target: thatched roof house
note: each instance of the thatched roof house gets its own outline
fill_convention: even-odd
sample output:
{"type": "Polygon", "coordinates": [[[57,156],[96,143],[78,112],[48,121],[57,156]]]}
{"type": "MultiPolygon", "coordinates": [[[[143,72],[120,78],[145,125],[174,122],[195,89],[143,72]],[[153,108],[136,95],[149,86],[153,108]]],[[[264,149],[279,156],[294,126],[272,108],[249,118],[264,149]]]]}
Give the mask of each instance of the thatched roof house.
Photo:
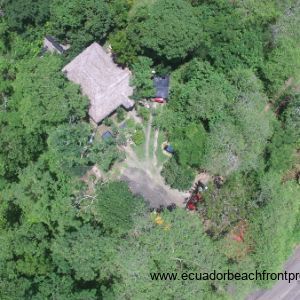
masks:
{"type": "Polygon", "coordinates": [[[62,70],[69,80],[80,85],[83,93],[89,98],[90,102],[89,114],[93,121],[98,123],[115,111],[120,106],[129,109],[133,107],[134,103],[129,97],[132,95],[133,89],[129,84],[130,76],[130,71],[127,69],[121,69],[114,63],[110,55],[106,53],[100,45],[96,43],[93,43],[67,65],[62,70]]]}

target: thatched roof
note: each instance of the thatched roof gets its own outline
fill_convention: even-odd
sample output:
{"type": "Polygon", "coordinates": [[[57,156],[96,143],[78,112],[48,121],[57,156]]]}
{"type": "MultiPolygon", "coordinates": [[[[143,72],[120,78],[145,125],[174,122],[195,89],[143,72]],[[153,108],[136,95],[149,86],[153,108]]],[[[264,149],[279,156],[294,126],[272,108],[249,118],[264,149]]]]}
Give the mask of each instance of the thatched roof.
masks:
{"type": "Polygon", "coordinates": [[[99,44],[93,43],[67,65],[62,70],[68,78],[70,80],[80,85],[83,92],[90,100],[89,116],[97,123],[101,122],[106,117],[116,110],[121,105],[127,109],[131,108],[135,103],[129,98],[132,94],[133,90],[129,85],[130,75],[130,71],[127,69],[121,69],[114,63],[110,55],[107,54],[99,44]]]}

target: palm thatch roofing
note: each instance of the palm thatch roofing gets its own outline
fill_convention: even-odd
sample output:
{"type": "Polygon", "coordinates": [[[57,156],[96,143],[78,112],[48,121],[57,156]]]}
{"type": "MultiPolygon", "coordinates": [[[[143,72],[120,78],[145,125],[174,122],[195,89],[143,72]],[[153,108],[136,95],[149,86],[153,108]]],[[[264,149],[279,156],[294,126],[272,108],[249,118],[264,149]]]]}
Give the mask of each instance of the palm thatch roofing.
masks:
{"type": "Polygon", "coordinates": [[[85,95],[89,98],[90,102],[89,115],[96,123],[102,122],[101,121],[112,113],[120,106],[129,109],[133,107],[134,103],[129,97],[133,94],[133,89],[129,84],[131,74],[129,70],[120,68],[114,63],[110,55],[106,53],[102,47],[97,43],[95,42],[87,48],[80,54],[76,57],[68,64],[62,70],[69,80],[80,85],[83,93],[85,95]]]}

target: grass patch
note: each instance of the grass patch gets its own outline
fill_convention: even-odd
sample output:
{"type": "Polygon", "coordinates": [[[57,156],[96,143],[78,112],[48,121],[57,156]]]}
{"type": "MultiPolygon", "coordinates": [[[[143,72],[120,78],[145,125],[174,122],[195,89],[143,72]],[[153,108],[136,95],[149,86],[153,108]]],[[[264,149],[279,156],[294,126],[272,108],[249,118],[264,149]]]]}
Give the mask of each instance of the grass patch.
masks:
{"type": "Polygon", "coordinates": [[[163,133],[160,129],[158,137],[158,143],[157,150],[156,154],[158,163],[161,165],[163,165],[168,159],[168,157],[164,154],[162,149],[161,146],[162,144],[166,139],[164,132],[163,133]]]}
{"type": "Polygon", "coordinates": [[[149,148],[149,158],[151,159],[155,158],[153,157],[154,151],[154,139],[155,131],[153,127],[151,127],[150,135],[149,148]]]}

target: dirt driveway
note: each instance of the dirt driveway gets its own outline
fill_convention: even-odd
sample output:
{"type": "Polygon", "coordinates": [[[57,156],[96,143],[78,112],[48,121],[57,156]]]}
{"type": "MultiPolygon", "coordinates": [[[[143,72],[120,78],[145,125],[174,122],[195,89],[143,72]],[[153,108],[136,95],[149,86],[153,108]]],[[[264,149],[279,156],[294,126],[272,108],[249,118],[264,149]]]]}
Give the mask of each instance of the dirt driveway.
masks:
{"type": "Polygon", "coordinates": [[[150,208],[159,208],[161,205],[166,207],[174,202],[179,207],[185,207],[184,201],[187,194],[171,188],[165,184],[164,178],[160,174],[162,166],[158,164],[157,154],[158,144],[158,132],[152,128],[152,115],[150,118],[144,129],[146,138],[144,146],[144,157],[140,158],[138,157],[131,146],[124,147],[126,154],[126,166],[122,171],[120,179],[126,181],[134,194],[141,195],[149,204],[150,208]],[[154,139],[150,139],[152,135],[154,139]]]}
{"type": "Polygon", "coordinates": [[[134,194],[141,195],[149,204],[150,208],[159,208],[161,205],[165,207],[173,203],[180,207],[184,206],[183,199],[184,201],[184,195],[178,191],[172,190],[168,187],[158,182],[152,175],[145,171],[140,168],[130,167],[125,169],[121,178],[123,180],[127,182],[130,188],[134,194]]]}

